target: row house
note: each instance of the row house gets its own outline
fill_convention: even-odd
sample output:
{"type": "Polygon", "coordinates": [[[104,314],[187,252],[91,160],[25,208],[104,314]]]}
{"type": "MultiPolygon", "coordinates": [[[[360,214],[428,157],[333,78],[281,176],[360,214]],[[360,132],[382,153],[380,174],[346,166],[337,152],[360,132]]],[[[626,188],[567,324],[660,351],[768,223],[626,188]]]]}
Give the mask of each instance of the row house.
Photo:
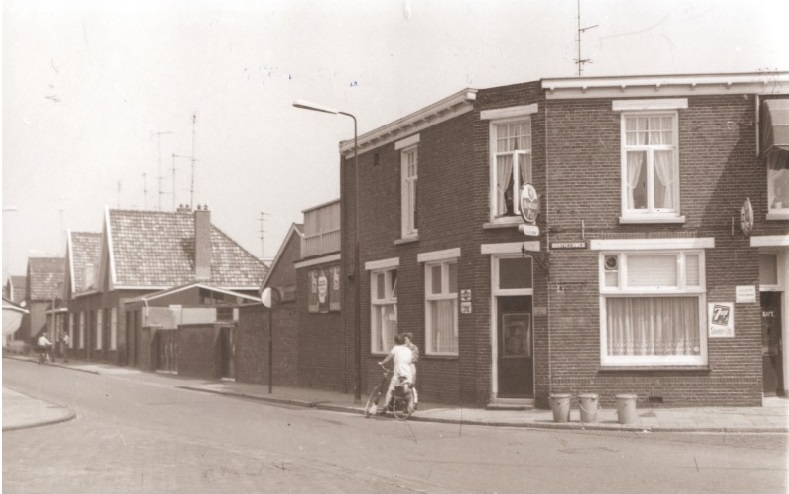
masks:
{"type": "Polygon", "coordinates": [[[151,342],[143,337],[149,311],[145,304],[145,297],[164,290],[187,286],[189,304],[173,303],[168,305],[168,310],[180,312],[174,318],[183,322],[183,310],[196,299],[195,305],[214,304],[218,297],[213,294],[215,289],[221,292],[232,292],[230,306],[242,302],[235,295],[256,296],[266,270],[262,261],[250,253],[212,224],[208,207],[194,209],[182,207],[175,212],[106,209],[101,234],[80,233],[70,234],[67,248],[66,285],[64,292],[68,308],[68,322],[73,350],[76,356],[90,360],[139,367],[148,362],[151,342]],[[125,305],[130,302],[142,302],[143,307],[125,305]]]}
{"type": "Polygon", "coordinates": [[[55,341],[59,335],[62,322],[58,314],[64,312],[60,309],[62,304],[63,269],[64,259],[60,257],[29,257],[28,262],[25,290],[25,296],[26,306],[30,313],[23,321],[23,324],[15,335],[16,340],[28,341],[33,345],[40,334],[45,333],[50,341],[55,341]]]}
{"type": "Polygon", "coordinates": [[[318,361],[300,375],[304,383],[337,389],[344,381],[369,389],[378,375],[377,364],[390,349],[395,332],[411,331],[421,351],[417,384],[423,401],[546,406],[551,392],[599,393],[602,404],[613,404],[615,393],[638,393],[640,406],[760,405],[763,394],[780,394],[788,377],[780,356],[787,351],[789,260],[789,211],[786,124],[789,73],[754,73],[675,76],[549,79],[488,89],[465,89],[423,109],[341,144],[340,251],[297,262],[300,323],[315,328],[304,348],[318,361]],[[536,192],[539,211],[535,218],[534,198],[521,198],[521,190],[536,192]],[[528,206],[530,223],[524,223],[521,208],[528,206]]]}
{"type": "MultiPolygon", "coordinates": [[[[27,279],[25,276],[9,275],[3,288],[3,297],[16,306],[23,308],[27,306],[26,297],[26,289],[27,279]]],[[[13,345],[18,346],[26,347],[29,343],[29,337],[20,336],[17,340],[17,334],[20,329],[24,327],[29,327],[29,312],[25,309],[16,331],[13,333],[3,335],[3,346],[7,347],[11,341],[19,341],[13,345]]]]}

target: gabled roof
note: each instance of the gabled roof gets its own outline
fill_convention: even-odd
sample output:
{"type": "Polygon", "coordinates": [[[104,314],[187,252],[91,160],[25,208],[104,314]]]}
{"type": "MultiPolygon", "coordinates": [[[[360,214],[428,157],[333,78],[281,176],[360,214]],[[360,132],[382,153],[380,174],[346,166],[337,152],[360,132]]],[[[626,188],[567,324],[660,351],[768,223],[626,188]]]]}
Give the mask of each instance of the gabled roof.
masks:
{"type": "Polygon", "coordinates": [[[8,290],[5,291],[7,298],[16,303],[20,303],[25,300],[27,281],[27,276],[11,275],[7,281],[8,290]]]}
{"type": "MultiPolygon", "coordinates": [[[[160,289],[189,284],[195,282],[195,229],[193,213],[108,209],[105,221],[105,248],[108,252],[111,281],[114,288],[155,288],[160,289]]],[[[262,261],[246,250],[216,227],[211,224],[211,277],[204,283],[230,289],[258,289],[267,270],[262,261]]]]}
{"type": "Polygon", "coordinates": [[[89,264],[93,264],[96,274],[99,267],[101,248],[102,234],[89,232],[73,232],[69,231],[67,234],[67,259],[70,275],[70,282],[72,293],[79,293],[88,290],[96,280],[85,280],[85,267],[89,264]]]}
{"type": "Polygon", "coordinates": [[[304,235],[304,225],[302,224],[293,223],[291,226],[279,248],[277,253],[270,265],[262,284],[262,287],[265,287],[270,275],[274,272],[278,263],[282,257],[288,244],[293,236],[296,235],[299,239],[303,239],[304,235]]]}
{"type": "Polygon", "coordinates": [[[50,300],[56,298],[61,298],[62,294],[58,287],[58,283],[62,283],[64,277],[65,265],[65,257],[32,257],[28,259],[28,290],[30,294],[30,300],[50,300]]]}
{"type": "Polygon", "coordinates": [[[194,288],[202,289],[221,294],[233,296],[237,298],[246,300],[250,302],[260,302],[260,298],[242,293],[213,286],[203,283],[196,282],[188,284],[170,288],[151,293],[126,301],[127,304],[134,304],[148,301],[148,302],[194,288]]]}

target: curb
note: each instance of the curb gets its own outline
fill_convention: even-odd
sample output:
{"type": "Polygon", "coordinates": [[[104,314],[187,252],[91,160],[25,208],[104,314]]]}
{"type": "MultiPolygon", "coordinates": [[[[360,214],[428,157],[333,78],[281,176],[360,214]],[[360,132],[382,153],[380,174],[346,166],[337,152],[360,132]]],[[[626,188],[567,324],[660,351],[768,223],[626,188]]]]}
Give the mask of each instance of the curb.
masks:
{"type": "Polygon", "coordinates": [[[67,413],[56,419],[45,420],[33,423],[23,424],[19,425],[3,426],[1,431],[6,432],[27,429],[29,429],[67,422],[76,418],[76,413],[69,409],[65,409],[67,413]]]}

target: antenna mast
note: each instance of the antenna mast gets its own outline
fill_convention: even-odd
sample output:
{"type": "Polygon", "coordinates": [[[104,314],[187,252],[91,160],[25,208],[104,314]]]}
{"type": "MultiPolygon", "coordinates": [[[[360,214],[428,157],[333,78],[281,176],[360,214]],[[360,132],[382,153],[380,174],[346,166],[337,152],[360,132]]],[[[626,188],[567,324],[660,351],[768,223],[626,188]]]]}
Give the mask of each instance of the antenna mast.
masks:
{"type": "Polygon", "coordinates": [[[162,196],[164,193],[162,189],[162,184],[163,178],[161,164],[161,136],[164,134],[172,134],[172,131],[158,131],[151,134],[156,135],[158,139],[158,174],[157,176],[159,193],[158,191],[158,210],[161,211],[162,207],[161,200],[162,202],[162,196]]]}
{"type": "Polygon", "coordinates": [[[264,212],[260,212],[261,216],[260,218],[261,224],[260,237],[262,245],[262,251],[261,258],[264,259],[265,257],[265,216],[269,216],[269,214],[264,212]]]}
{"type": "Polygon", "coordinates": [[[143,180],[144,203],[143,208],[144,210],[147,209],[147,178],[146,180],[147,173],[143,172],[142,174],[143,180]]]}
{"type": "Polygon", "coordinates": [[[578,76],[582,75],[583,68],[583,64],[588,63],[592,63],[590,59],[583,59],[581,56],[581,35],[586,31],[595,27],[598,27],[598,25],[589,26],[587,27],[581,28],[580,11],[580,0],[577,0],[577,44],[578,56],[575,62],[578,66],[578,76]]]}
{"type": "Polygon", "coordinates": [[[195,155],[194,151],[195,143],[195,133],[196,117],[196,113],[193,113],[192,126],[192,139],[191,162],[191,176],[190,199],[190,207],[193,207],[194,203],[194,198],[193,200],[194,192],[194,185],[195,161],[195,155]]]}

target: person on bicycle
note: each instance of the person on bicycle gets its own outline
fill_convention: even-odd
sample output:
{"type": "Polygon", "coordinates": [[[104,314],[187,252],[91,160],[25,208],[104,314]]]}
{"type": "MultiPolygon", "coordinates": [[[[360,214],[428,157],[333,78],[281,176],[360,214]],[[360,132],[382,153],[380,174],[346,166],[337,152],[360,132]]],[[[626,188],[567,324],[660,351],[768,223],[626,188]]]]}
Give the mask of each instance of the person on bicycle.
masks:
{"type": "MultiPolygon", "coordinates": [[[[46,362],[47,358],[50,354],[52,346],[52,343],[47,339],[46,334],[42,331],[40,335],[37,340],[37,345],[39,353],[39,364],[42,364],[46,362]]],[[[53,358],[51,360],[55,361],[53,358]]]]}
{"type": "Polygon", "coordinates": [[[395,345],[385,359],[378,364],[383,365],[393,359],[393,376],[386,394],[384,405],[384,410],[388,409],[389,404],[391,400],[394,388],[397,384],[403,381],[409,384],[413,383],[412,367],[413,353],[405,344],[405,337],[401,334],[397,334],[394,338],[395,345]]]}
{"type": "Polygon", "coordinates": [[[417,346],[412,342],[413,338],[413,334],[410,332],[404,332],[403,335],[405,339],[405,346],[409,348],[412,352],[411,368],[412,376],[412,382],[414,394],[414,409],[416,409],[418,399],[417,398],[417,393],[415,384],[416,382],[416,363],[419,358],[419,350],[417,346]]]}

